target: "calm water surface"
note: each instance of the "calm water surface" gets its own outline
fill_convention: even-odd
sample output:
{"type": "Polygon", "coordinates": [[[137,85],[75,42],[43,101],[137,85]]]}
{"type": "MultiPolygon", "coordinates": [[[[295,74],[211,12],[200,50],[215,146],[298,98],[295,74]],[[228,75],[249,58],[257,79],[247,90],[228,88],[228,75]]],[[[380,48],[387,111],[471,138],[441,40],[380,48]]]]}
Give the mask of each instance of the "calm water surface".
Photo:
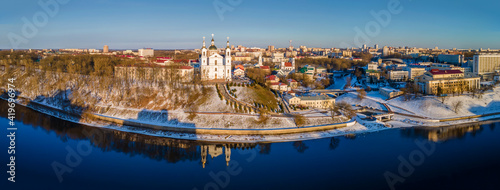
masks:
{"type": "Polygon", "coordinates": [[[396,189],[500,189],[500,129],[498,123],[474,127],[446,129],[433,131],[418,129],[395,129],[349,137],[339,137],[299,142],[264,144],[214,144],[154,137],[80,125],[64,121],[21,107],[17,106],[16,159],[16,184],[7,181],[8,146],[6,108],[5,101],[0,101],[0,122],[2,137],[2,189],[188,189],[377,189],[391,189],[386,178],[390,175],[396,189]],[[53,167],[54,165],[71,170],[58,177],[53,167]],[[424,148],[418,146],[422,143],[424,148]]]}

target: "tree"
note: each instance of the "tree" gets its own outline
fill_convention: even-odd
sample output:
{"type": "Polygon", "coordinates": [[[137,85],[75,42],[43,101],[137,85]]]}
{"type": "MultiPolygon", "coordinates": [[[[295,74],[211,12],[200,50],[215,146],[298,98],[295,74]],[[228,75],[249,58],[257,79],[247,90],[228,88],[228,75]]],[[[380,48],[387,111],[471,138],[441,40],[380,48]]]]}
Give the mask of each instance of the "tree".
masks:
{"type": "Polygon", "coordinates": [[[296,150],[300,153],[304,153],[309,147],[308,146],[307,147],[305,143],[301,141],[296,141],[298,142],[294,142],[293,145],[296,150]]]}
{"type": "Polygon", "coordinates": [[[442,100],[440,101],[444,104],[445,101],[447,97],[444,93],[443,95],[443,91],[444,91],[442,87],[438,85],[437,90],[437,92],[436,96],[437,96],[442,100]]]}
{"type": "Polygon", "coordinates": [[[365,98],[367,94],[365,90],[363,89],[361,89],[357,91],[358,95],[357,96],[358,99],[363,100],[365,98]]]}
{"type": "Polygon", "coordinates": [[[338,111],[338,108],[333,104],[331,106],[330,104],[329,110],[332,118],[333,120],[335,116],[337,111],[338,111]]]}
{"type": "Polygon", "coordinates": [[[453,103],[452,106],[455,113],[458,114],[458,113],[463,106],[463,102],[461,101],[457,101],[453,103]]]}
{"type": "Polygon", "coordinates": [[[261,124],[266,124],[268,122],[269,118],[268,113],[269,113],[267,109],[263,108],[260,108],[259,111],[259,118],[258,123],[261,124]]]}
{"type": "Polygon", "coordinates": [[[448,96],[444,95],[440,96],[440,97],[442,104],[444,104],[448,96]]]}
{"type": "Polygon", "coordinates": [[[351,105],[346,102],[340,102],[336,104],[335,108],[343,112],[345,115],[346,116],[350,119],[356,115],[356,111],[354,110],[353,109],[351,105]]]}
{"type": "Polygon", "coordinates": [[[298,127],[303,127],[305,125],[306,121],[305,117],[303,115],[299,114],[294,114],[293,116],[295,123],[297,126],[298,127]]]}
{"type": "Polygon", "coordinates": [[[351,85],[351,77],[346,77],[345,82],[346,82],[344,88],[349,88],[351,85]]]}

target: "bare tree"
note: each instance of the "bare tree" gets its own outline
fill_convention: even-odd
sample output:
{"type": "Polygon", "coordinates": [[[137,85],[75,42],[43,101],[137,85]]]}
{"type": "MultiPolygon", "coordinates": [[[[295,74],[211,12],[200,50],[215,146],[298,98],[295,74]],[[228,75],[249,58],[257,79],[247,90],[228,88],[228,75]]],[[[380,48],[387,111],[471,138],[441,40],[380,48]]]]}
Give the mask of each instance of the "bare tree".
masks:
{"type": "Polygon", "coordinates": [[[441,99],[442,104],[446,103],[445,102],[448,97],[449,96],[443,95],[442,94],[439,98],[441,99]]]}
{"type": "Polygon", "coordinates": [[[351,85],[351,77],[346,77],[345,82],[346,82],[344,88],[349,88],[351,85]]]}
{"type": "Polygon", "coordinates": [[[365,90],[363,89],[361,89],[357,91],[358,95],[357,96],[358,99],[363,100],[365,98],[367,94],[365,90]]]}
{"type": "Polygon", "coordinates": [[[463,106],[463,102],[459,100],[459,101],[454,102],[452,105],[453,109],[456,114],[458,114],[458,113],[463,106]]]}
{"type": "Polygon", "coordinates": [[[299,114],[294,114],[293,116],[295,123],[297,126],[298,127],[302,127],[304,126],[306,122],[306,118],[303,115],[299,114]]]}

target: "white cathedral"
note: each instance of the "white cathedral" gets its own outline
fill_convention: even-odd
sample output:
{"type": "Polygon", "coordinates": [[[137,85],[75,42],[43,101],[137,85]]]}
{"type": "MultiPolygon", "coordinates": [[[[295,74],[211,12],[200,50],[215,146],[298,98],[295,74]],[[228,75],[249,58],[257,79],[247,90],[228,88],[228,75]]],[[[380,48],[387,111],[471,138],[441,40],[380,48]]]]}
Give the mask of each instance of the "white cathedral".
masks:
{"type": "Polygon", "coordinates": [[[230,81],[232,80],[231,65],[232,61],[231,54],[231,50],[229,44],[229,38],[228,36],[227,46],[225,51],[225,55],[220,55],[218,49],[214,44],[214,35],[212,34],[211,46],[207,50],[205,43],[205,37],[203,37],[203,46],[201,50],[201,53],[199,61],[200,64],[201,80],[205,81],[210,80],[219,80],[230,81]]]}

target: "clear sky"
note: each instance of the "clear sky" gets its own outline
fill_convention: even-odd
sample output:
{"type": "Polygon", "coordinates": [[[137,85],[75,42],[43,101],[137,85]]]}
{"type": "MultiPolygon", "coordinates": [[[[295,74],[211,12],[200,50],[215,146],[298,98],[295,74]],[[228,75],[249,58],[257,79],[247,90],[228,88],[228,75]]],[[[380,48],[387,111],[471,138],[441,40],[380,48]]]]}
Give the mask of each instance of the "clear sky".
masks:
{"type": "MultiPolygon", "coordinates": [[[[106,43],[112,49],[137,49],[147,47],[158,49],[189,49],[201,47],[202,37],[206,36],[209,42],[211,34],[215,33],[216,46],[224,47],[228,35],[232,45],[242,45],[250,47],[265,47],[272,45],[279,47],[287,47],[290,39],[294,46],[305,45],[309,47],[336,47],[355,46],[365,43],[370,47],[375,44],[393,46],[428,47],[470,49],[487,48],[500,49],[500,0],[446,0],[357,0],[353,1],[339,0],[288,0],[284,1],[266,0],[58,0],[69,2],[59,5],[59,11],[47,11],[38,4],[38,0],[16,0],[14,1],[2,1],[0,9],[0,49],[12,49],[16,43],[11,43],[12,38],[18,44],[17,48],[29,49],[52,48],[92,48],[101,49],[106,43]],[[385,25],[369,12],[389,12],[388,3],[392,1],[400,3],[397,11],[392,12],[390,21],[385,25]],[[35,23],[36,33],[29,30],[22,31],[25,25],[23,18],[30,23],[35,23]],[[364,34],[371,34],[366,38],[361,38],[354,28],[358,27],[364,34]],[[362,39],[357,44],[356,38],[362,39]]],[[[39,0],[43,3],[57,0],[39,0]]]]}

